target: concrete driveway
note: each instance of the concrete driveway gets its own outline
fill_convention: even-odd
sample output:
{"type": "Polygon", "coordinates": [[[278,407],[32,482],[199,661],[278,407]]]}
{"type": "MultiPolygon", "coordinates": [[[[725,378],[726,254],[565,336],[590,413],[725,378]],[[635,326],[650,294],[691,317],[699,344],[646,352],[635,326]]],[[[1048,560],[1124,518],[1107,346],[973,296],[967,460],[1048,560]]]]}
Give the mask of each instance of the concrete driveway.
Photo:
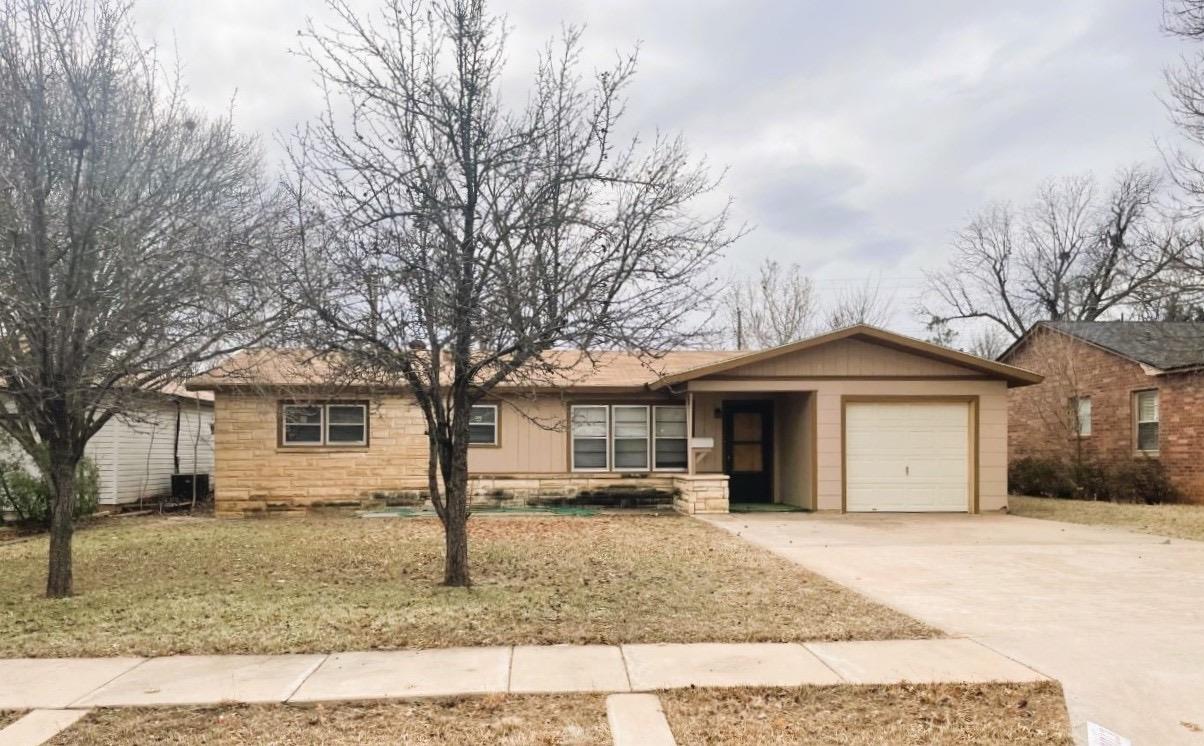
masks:
{"type": "Polygon", "coordinates": [[[851,588],[957,636],[970,637],[1063,683],[1077,740],[1084,741],[1088,719],[1130,738],[1135,745],[1204,744],[1204,543],[1144,535],[1126,531],[1007,516],[747,514],[706,517],[708,521],[851,588]]]}

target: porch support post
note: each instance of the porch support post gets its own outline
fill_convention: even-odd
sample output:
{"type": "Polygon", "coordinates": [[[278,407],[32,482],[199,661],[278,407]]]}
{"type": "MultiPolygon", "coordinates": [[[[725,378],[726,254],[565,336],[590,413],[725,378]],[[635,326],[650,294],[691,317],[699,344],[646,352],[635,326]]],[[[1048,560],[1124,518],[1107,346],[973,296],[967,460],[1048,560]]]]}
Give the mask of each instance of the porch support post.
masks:
{"type": "Polygon", "coordinates": [[[695,452],[691,442],[694,437],[694,396],[693,392],[687,389],[686,398],[687,451],[687,473],[691,475],[695,474],[695,452]]]}

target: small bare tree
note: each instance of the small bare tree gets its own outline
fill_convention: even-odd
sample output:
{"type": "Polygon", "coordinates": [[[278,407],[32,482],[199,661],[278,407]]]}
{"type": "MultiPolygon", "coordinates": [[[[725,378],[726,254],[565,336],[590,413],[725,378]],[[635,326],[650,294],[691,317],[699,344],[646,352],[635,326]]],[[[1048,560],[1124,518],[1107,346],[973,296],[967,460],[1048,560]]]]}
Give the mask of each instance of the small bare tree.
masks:
{"type": "Polygon", "coordinates": [[[177,79],[167,76],[153,52],[136,40],[128,4],[107,0],[4,0],[0,6],[0,374],[5,388],[0,427],[33,457],[53,491],[47,596],[60,597],[73,593],[72,542],[76,471],[88,441],[109,419],[137,408],[138,391],[160,387],[260,329],[264,316],[249,280],[263,277],[253,258],[266,219],[256,143],[235,133],[228,118],[206,121],[185,105],[177,79]]]}
{"type": "Polygon", "coordinates": [[[798,264],[783,265],[775,260],[767,259],[760,266],[757,278],[746,278],[734,283],[723,297],[722,304],[729,337],[735,341],[737,349],[764,348],[782,345],[804,338],[816,328],[817,302],[813,281],[803,274],[798,264]]]}
{"type": "Polygon", "coordinates": [[[865,324],[882,327],[889,323],[894,311],[893,297],[883,293],[879,280],[869,278],[859,285],[843,287],[836,295],[826,315],[824,325],[829,331],[859,324],[865,324]]]}
{"type": "Polygon", "coordinates": [[[651,355],[691,339],[686,324],[714,294],[710,282],[700,274],[732,239],[725,210],[699,220],[691,206],[716,186],[702,165],[693,161],[679,138],[615,144],[624,104],[621,95],[635,71],[635,58],[622,58],[587,86],[579,73],[580,32],[570,27],[560,44],[549,44],[540,57],[533,90],[522,109],[506,109],[501,92],[504,29],[481,0],[384,0],[380,12],[362,16],[343,0],[327,0],[337,19],[335,28],[309,27],[303,44],[330,102],[322,119],[300,134],[294,149],[299,255],[284,263],[284,295],[303,306],[296,337],[325,358],[336,379],[403,383],[423,412],[429,444],[429,496],[445,529],[445,585],[470,584],[467,527],[469,508],[467,461],[470,407],[506,381],[585,371],[592,348],[620,348],[651,355]],[[584,355],[549,354],[562,349],[579,349],[584,355]]]}
{"type": "Polygon", "coordinates": [[[992,205],[971,221],[957,236],[949,268],[928,274],[930,300],[921,310],[933,323],[987,321],[1015,340],[1039,320],[1093,320],[1158,299],[1174,289],[1168,280],[1189,251],[1192,237],[1184,232],[1177,218],[1158,204],[1165,183],[1155,170],[1134,167],[1121,171],[1112,190],[1102,197],[1093,179],[1084,176],[1046,182],[1029,208],[1019,211],[1008,205],[992,205]]]}

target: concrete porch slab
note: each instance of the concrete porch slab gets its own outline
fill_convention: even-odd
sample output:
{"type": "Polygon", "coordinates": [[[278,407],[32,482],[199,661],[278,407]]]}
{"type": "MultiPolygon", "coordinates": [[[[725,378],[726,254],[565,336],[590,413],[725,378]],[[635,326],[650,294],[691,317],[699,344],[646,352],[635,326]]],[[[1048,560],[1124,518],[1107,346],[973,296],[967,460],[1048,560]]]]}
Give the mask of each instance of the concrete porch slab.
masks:
{"type": "Polygon", "coordinates": [[[76,702],[76,706],[141,706],[202,704],[216,702],[262,703],[283,702],[324,659],[321,655],[238,656],[175,656],[151,659],[76,702]]]}
{"type": "Polygon", "coordinates": [[[317,701],[361,700],[499,693],[506,692],[512,651],[509,647],[482,647],[421,650],[344,653],[331,655],[304,683],[289,700],[294,702],[317,701]]]}
{"type": "Polygon", "coordinates": [[[81,659],[0,659],[0,709],[19,710],[64,708],[90,692],[143,663],[143,658],[85,658],[81,659]]]}
{"type": "Polygon", "coordinates": [[[702,643],[698,644],[638,644],[622,646],[632,689],[638,691],[695,686],[704,687],[762,686],[795,686],[809,684],[839,684],[843,681],[816,656],[801,645],[790,643],[702,643]]]}
{"type": "Polygon", "coordinates": [[[666,718],[659,698],[653,694],[611,694],[606,700],[607,718],[612,740],[613,746],[675,746],[676,742],[666,718]]]}
{"type": "Polygon", "coordinates": [[[970,639],[944,639],[867,641],[824,643],[807,643],[806,647],[849,682],[857,684],[927,683],[950,682],[983,683],[1000,681],[1015,682],[1041,681],[1047,678],[1040,673],[970,639]]]}
{"type": "Polygon", "coordinates": [[[620,647],[607,645],[552,645],[548,646],[518,646],[514,648],[511,666],[509,691],[513,693],[592,692],[620,692],[631,691],[620,647]]]}
{"type": "Polygon", "coordinates": [[[37,746],[46,742],[78,721],[88,714],[89,710],[38,709],[30,712],[7,727],[0,730],[0,746],[37,746]]]}

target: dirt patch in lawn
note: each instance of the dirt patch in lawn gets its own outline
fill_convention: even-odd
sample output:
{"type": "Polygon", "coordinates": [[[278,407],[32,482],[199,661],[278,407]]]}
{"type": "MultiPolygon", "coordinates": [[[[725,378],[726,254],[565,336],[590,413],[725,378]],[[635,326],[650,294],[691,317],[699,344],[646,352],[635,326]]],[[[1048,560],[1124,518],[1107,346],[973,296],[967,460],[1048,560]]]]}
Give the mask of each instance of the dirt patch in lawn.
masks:
{"type": "Polygon", "coordinates": [[[793,689],[677,690],[661,694],[662,703],[678,743],[713,746],[809,744],[876,745],[934,744],[1041,745],[1072,743],[1063,695],[1058,683],[1031,684],[850,686],[808,687],[793,689]]]}
{"type": "Polygon", "coordinates": [[[1009,500],[1009,510],[1012,515],[1092,525],[1105,525],[1158,535],[1204,541],[1204,505],[1145,505],[1049,498],[1011,496],[1009,500]]]}
{"type": "Polygon", "coordinates": [[[323,744],[330,746],[361,744],[446,744],[450,746],[481,746],[500,743],[512,746],[599,746],[610,743],[603,697],[595,695],[566,696],[509,696],[379,704],[344,704],[333,706],[243,706],[95,711],[50,742],[57,745],[89,746],[135,743],[211,744],[323,744]]]}
{"type": "Polygon", "coordinates": [[[154,655],[180,653],[283,653],[508,644],[887,639],[935,636],[935,630],[702,522],[679,516],[474,518],[469,529],[474,588],[442,588],[442,532],[436,521],[424,519],[366,519],[335,517],[266,520],[150,519],[80,532],[76,539],[76,597],[57,601],[44,600],[45,539],[0,548],[0,629],[0,656],[154,655]]]}
{"type": "Polygon", "coordinates": [[[19,719],[25,714],[23,711],[0,710],[0,730],[19,719]]]}

